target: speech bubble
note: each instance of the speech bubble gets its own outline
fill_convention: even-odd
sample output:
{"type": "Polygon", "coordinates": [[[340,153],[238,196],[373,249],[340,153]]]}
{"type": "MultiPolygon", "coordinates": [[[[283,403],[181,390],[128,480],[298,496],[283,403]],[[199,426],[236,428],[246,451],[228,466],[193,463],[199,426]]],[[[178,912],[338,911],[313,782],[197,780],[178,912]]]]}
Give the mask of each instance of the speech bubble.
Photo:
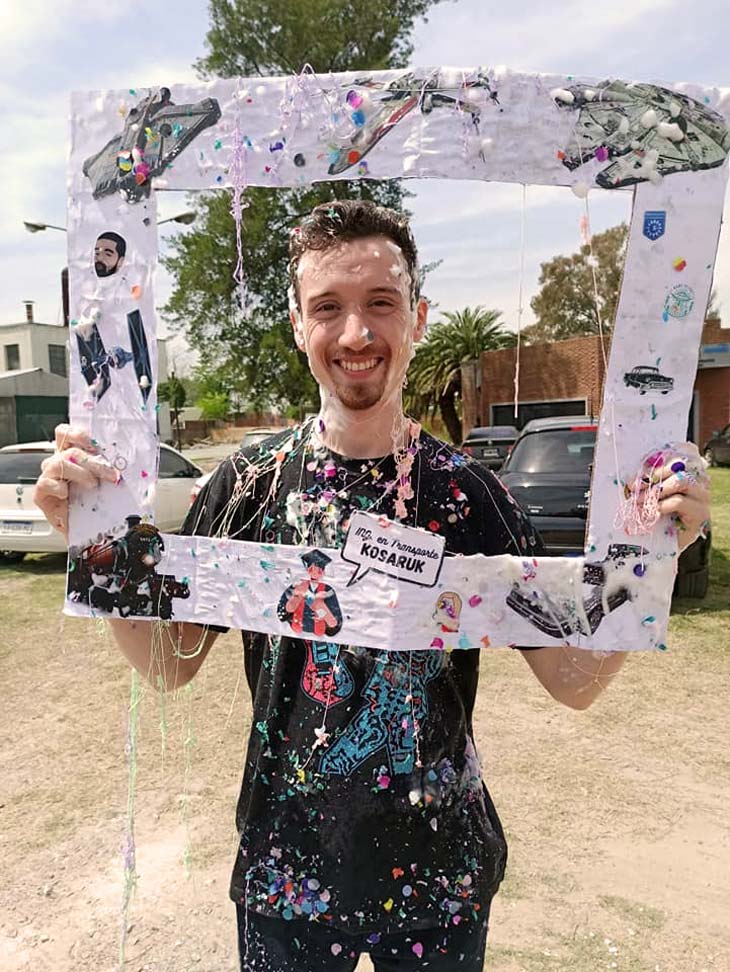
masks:
{"type": "Polygon", "coordinates": [[[445,548],[445,537],[417,528],[405,526],[385,517],[361,512],[352,514],[341,554],[343,561],[357,565],[348,582],[348,587],[360,581],[371,570],[423,587],[435,587],[442,566],[445,548]]]}

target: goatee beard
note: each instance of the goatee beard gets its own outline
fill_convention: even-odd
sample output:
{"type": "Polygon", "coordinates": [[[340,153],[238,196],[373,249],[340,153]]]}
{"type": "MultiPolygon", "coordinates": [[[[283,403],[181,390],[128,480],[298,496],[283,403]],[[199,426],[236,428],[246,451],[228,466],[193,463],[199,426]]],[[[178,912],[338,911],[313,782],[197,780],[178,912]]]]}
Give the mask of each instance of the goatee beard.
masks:
{"type": "Polygon", "coordinates": [[[385,389],[385,385],[379,383],[377,386],[365,387],[335,385],[334,390],[335,395],[345,407],[354,411],[359,411],[368,409],[379,403],[382,399],[385,389]]]}

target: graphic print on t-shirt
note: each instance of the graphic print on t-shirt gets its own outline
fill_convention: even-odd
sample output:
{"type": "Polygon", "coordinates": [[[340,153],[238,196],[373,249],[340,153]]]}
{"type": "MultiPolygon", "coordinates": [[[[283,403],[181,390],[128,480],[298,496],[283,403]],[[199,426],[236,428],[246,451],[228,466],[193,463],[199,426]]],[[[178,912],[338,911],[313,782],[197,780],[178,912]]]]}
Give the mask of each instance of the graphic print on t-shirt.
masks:
{"type": "Polygon", "coordinates": [[[364,703],[345,730],[323,755],[319,767],[322,772],[347,776],[370,757],[384,750],[393,775],[409,773],[414,769],[417,735],[421,724],[425,721],[428,711],[426,687],[442,670],[444,659],[442,655],[434,651],[411,652],[385,652],[378,653],[373,671],[362,691],[364,703]]]}
{"type": "Polygon", "coordinates": [[[327,708],[329,708],[346,699],[351,695],[354,687],[352,676],[340,655],[340,646],[336,644],[306,641],[306,659],[301,681],[302,690],[309,697],[327,708]]]}

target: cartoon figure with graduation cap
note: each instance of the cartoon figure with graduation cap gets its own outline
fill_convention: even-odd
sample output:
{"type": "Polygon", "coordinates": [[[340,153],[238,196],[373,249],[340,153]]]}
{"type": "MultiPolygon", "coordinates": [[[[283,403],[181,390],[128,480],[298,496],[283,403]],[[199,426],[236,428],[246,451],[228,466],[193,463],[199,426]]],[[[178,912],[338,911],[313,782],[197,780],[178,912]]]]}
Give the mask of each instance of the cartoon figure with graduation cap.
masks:
{"type": "MultiPolygon", "coordinates": [[[[332,561],[327,555],[316,549],[300,555],[308,574],[308,578],[288,587],[279,601],[278,617],[289,624],[296,635],[333,636],[342,628],[342,614],[334,589],[322,581],[325,568],[332,561]]],[[[302,676],[302,687],[305,694],[322,705],[330,707],[350,696],[354,686],[351,674],[339,656],[339,644],[306,640],[306,659],[302,676]]]]}
{"type": "Polygon", "coordinates": [[[280,599],[277,612],[280,619],[289,623],[294,633],[298,635],[331,636],[336,635],[342,625],[342,615],[334,588],[321,581],[326,567],[331,562],[331,558],[316,549],[300,555],[307,571],[308,578],[288,587],[280,599]]]}

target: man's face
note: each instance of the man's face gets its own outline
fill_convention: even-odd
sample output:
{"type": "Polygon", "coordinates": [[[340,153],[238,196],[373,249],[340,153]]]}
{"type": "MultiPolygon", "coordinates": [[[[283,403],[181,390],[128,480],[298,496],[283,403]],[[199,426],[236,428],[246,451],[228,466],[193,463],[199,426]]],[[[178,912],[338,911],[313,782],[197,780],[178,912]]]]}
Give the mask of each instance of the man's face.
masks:
{"type": "Polygon", "coordinates": [[[324,572],[323,568],[313,564],[307,567],[307,572],[310,578],[314,582],[318,582],[322,577],[324,572]]]}
{"type": "Polygon", "coordinates": [[[298,347],[307,352],[311,370],[318,383],[330,391],[347,409],[362,410],[370,408],[401,387],[411,357],[413,341],[420,340],[425,328],[427,305],[422,300],[415,311],[411,306],[409,274],[400,249],[386,237],[375,236],[342,243],[327,251],[306,251],[299,264],[301,319],[292,318],[298,347]]]}
{"type": "Polygon", "coordinates": [[[115,273],[123,262],[123,257],[120,257],[117,248],[117,243],[111,239],[99,238],[96,242],[94,252],[94,263],[95,271],[98,277],[106,277],[115,273]]]}

